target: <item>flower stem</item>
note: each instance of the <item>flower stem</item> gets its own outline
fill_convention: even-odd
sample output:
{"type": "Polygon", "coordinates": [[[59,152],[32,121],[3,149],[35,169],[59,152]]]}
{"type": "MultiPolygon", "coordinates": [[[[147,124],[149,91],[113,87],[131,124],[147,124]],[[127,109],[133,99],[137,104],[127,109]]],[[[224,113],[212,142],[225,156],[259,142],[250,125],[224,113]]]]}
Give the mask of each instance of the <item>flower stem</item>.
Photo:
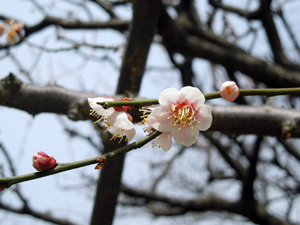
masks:
{"type": "MultiPolygon", "coordinates": [[[[39,178],[56,174],[62,172],[86,166],[93,164],[97,164],[98,162],[97,160],[101,158],[105,158],[107,162],[112,159],[118,156],[126,153],[134,149],[140,148],[141,147],[161,134],[161,132],[157,131],[155,131],[150,134],[139,140],[133,143],[105,154],[100,156],[95,157],[79,161],[69,163],[65,163],[57,164],[59,165],[54,168],[46,171],[37,172],[23,175],[10,177],[6,178],[0,178],[0,186],[7,188],[14,184],[15,184],[39,178]]],[[[1,192],[1,187],[0,190],[1,192]]]]}
{"type": "MultiPolygon", "coordinates": [[[[251,96],[258,95],[272,97],[270,96],[285,95],[300,95],[300,88],[275,88],[273,89],[240,89],[240,95],[238,96],[251,96]]],[[[129,101],[125,101],[107,102],[107,107],[128,106],[134,106],[140,108],[144,106],[159,104],[158,99],[154,99],[150,100],[145,100],[129,101]]],[[[217,99],[215,98],[220,98],[220,92],[214,92],[210,93],[204,94],[206,100],[217,99]]],[[[102,103],[97,103],[100,104],[104,104],[102,103]]]]}

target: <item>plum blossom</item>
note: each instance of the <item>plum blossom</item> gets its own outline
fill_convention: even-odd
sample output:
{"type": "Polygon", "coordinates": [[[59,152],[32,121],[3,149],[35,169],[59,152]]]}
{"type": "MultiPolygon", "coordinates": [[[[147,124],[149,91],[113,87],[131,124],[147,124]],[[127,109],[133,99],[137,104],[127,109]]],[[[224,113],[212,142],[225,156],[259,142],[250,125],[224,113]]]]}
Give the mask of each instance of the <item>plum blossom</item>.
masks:
{"type": "Polygon", "coordinates": [[[20,36],[19,36],[24,27],[24,24],[19,22],[18,22],[13,21],[9,22],[9,27],[6,32],[7,34],[6,41],[8,45],[14,45],[20,38],[20,36]]]}
{"type": "Polygon", "coordinates": [[[211,125],[212,121],[212,117],[211,110],[209,106],[204,104],[205,98],[201,91],[197,88],[188,86],[182,88],[179,90],[172,88],[165,89],[160,95],[159,100],[160,106],[154,109],[147,119],[152,127],[156,130],[163,132],[170,132],[175,141],[179,144],[190,146],[196,142],[199,135],[199,130],[204,131],[208,129],[211,125]]]}
{"type": "Polygon", "coordinates": [[[51,157],[46,154],[47,153],[41,152],[37,152],[33,157],[33,167],[37,170],[39,171],[43,171],[51,169],[57,166],[56,160],[51,156],[51,157]]]}
{"type": "MultiPolygon", "coordinates": [[[[172,145],[172,136],[171,132],[165,132],[158,136],[158,137],[156,141],[154,142],[152,147],[157,146],[160,148],[160,147],[165,151],[167,151],[171,149],[172,145]]],[[[158,105],[152,105],[154,106],[142,107],[144,108],[140,111],[143,111],[143,117],[142,115],[143,121],[141,122],[145,124],[144,132],[152,133],[155,129],[151,126],[150,121],[151,120],[147,120],[147,113],[151,113],[157,106],[158,105]]],[[[141,124],[140,122],[139,124],[141,124]]]]}
{"type": "Polygon", "coordinates": [[[238,97],[240,93],[240,89],[239,88],[234,81],[227,81],[223,83],[220,88],[220,93],[221,97],[229,101],[233,102],[238,97]]]}
{"type": "MultiPolygon", "coordinates": [[[[128,112],[131,108],[127,106],[117,107],[112,107],[105,109],[97,103],[99,102],[118,101],[111,97],[102,98],[104,97],[98,97],[96,98],[88,98],[88,103],[92,109],[90,115],[95,116],[98,120],[92,123],[100,123],[103,119],[105,123],[101,126],[105,126],[107,131],[108,131],[113,135],[112,139],[116,140],[117,138],[121,138],[120,143],[124,136],[126,136],[125,141],[131,141],[135,135],[136,131],[133,123],[132,122],[132,116],[128,112]]],[[[127,98],[123,98],[123,101],[131,101],[131,99],[127,98]]]]}

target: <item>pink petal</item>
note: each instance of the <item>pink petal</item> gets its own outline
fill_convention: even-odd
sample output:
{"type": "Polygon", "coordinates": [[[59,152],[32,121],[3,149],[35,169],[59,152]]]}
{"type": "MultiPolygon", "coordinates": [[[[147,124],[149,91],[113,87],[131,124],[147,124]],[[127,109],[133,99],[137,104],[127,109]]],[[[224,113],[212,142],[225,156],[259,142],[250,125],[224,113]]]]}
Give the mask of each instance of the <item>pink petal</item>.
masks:
{"type": "Polygon", "coordinates": [[[150,120],[147,119],[145,125],[145,130],[149,133],[153,132],[153,128],[151,124],[150,125],[150,120]]]}
{"type": "Polygon", "coordinates": [[[190,104],[195,104],[193,105],[196,109],[197,108],[205,102],[205,98],[201,91],[197,88],[188,86],[186,87],[182,87],[180,91],[181,95],[180,94],[181,99],[179,99],[180,103],[182,103],[186,98],[190,104]]]}
{"type": "Polygon", "coordinates": [[[171,132],[165,132],[163,133],[159,136],[162,149],[165,151],[167,151],[171,149],[172,145],[172,136],[171,132]]]}
{"type": "Polygon", "coordinates": [[[125,132],[127,139],[128,142],[131,141],[136,134],[136,130],[134,126],[133,128],[129,130],[125,130],[125,132]]]}
{"type": "Polygon", "coordinates": [[[156,108],[155,108],[148,117],[147,120],[149,120],[150,123],[153,128],[161,132],[167,132],[171,130],[172,126],[171,122],[172,116],[168,121],[168,116],[169,118],[172,114],[172,112],[171,110],[167,110],[167,107],[164,107],[160,106],[156,108]]]}
{"type": "Polygon", "coordinates": [[[211,125],[212,123],[212,119],[211,108],[207,105],[203,104],[199,109],[195,116],[197,120],[201,122],[200,126],[196,121],[194,124],[194,129],[195,129],[203,131],[207,130],[211,125]]]}
{"type": "Polygon", "coordinates": [[[199,135],[199,131],[194,129],[192,131],[188,126],[184,127],[181,126],[181,131],[179,131],[179,124],[178,124],[171,130],[172,134],[173,138],[174,138],[175,142],[181,145],[190,146],[194,144],[197,140],[199,135]]]}
{"type": "Polygon", "coordinates": [[[168,88],[164,90],[161,92],[158,102],[159,100],[160,105],[169,106],[172,104],[176,103],[178,99],[180,92],[175,88],[168,88]]]}
{"type": "Polygon", "coordinates": [[[49,156],[45,153],[41,151],[39,152],[35,155],[39,155],[40,156],[49,158],[49,156]]]}

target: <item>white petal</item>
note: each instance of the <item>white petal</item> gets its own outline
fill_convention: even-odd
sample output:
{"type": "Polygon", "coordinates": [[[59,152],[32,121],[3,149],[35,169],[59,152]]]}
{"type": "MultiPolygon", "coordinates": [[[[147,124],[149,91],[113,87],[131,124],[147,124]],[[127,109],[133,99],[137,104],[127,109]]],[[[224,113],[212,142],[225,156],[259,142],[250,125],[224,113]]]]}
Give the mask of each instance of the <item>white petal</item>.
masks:
{"type": "Polygon", "coordinates": [[[149,133],[153,132],[152,128],[153,130],[153,128],[150,123],[150,120],[146,120],[145,126],[145,130],[149,133]]]}
{"type": "Polygon", "coordinates": [[[100,105],[96,103],[101,102],[113,101],[113,99],[105,98],[101,97],[97,97],[95,98],[88,98],[88,102],[91,108],[98,114],[104,116],[108,116],[114,112],[115,111],[112,107],[107,109],[105,109],[100,105]]]}
{"type": "Polygon", "coordinates": [[[171,149],[172,145],[172,136],[171,132],[165,132],[163,133],[159,136],[162,149],[165,151],[167,151],[171,149]]]}
{"type": "Polygon", "coordinates": [[[110,125],[120,129],[128,130],[133,128],[134,127],[133,123],[129,120],[126,112],[118,112],[116,111],[113,113],[107,118],[110,125]]]}
{"type": "Polygon", "coordinates": [[[191,105],[191,103],[195,104],[193,106],[196,108],[200,107],[205,101],[205,98],[201,91],[198,88],[189,86],[181,88],[180,92],[184,97],[184,99],[180,101],[183,102],[186,98],[191,105]]]}
{"type": "Polygon", "coordinates": [[[190,146],[194,144],[197,140],[199,135],[199,131],[197,130],[192,130],[188,127],[181,127],[181,131],[179,131],[179,126],[178,124],[171,130],[172,134],[173,138],[174,138],[175,142],[181,145],[190,146]]]}
{"type": "Polygon", "coordinates": [[[102,108],[102,106],[96,103],[99,102],[104,102],[104,99],[106,98],[98,97],[96,98],[88,98],[88,102],[91,108],[92,108],[96,111],[100,108],[102,108]]]}
{"type": "Polygon", "coordinates": [[[160,105],[170,106],[171,104],[175,104],[177,102],[179,94],[180,94],[179,90],[178,90],[175,88],[168,88],[164,90],[163,89],[163,93],[162,91],[160,95],[158,102],[159,100],[160,105]]]}
{"type": "Polygon", "coordinates": [[[121,133],[121,129],[117,128],[113,126],[109,126],[108,128],[107,126],[107,131],[109,131],[112,135],[117,136],[118,133],[120,137],[124,135],[122,134],[121,133]]]}
{"type": "Polygon", "coordinates": [[[133,128],[129,130],[125,130],[125,132],[127,139],[128,142],[131,141],[136,134],[136,131],[134,126],[133,128]]]}
{"type": "Polygon", "coordinates": [[[172,112],[171,110],[167,110],[167,108],[161,106],[156,108],[150,113],[150,114],[147,119],[150,123],[153,128],[161,132],[167,132],[171,130],[172,126],[171,122],[172,116],[168,121],[168,116],[169,118],[172,114],[172,112]]]}
{"type": "Polygon", "coordinates": [[[197,112],[195,116],[197,120],[201,122],[201,124],[200,125],[195,123],[194,128],[195,129],[197,129],[203,131],[207,130],[211,125],[212,123],[212,119],[211,108],[207,105],[203,104],[200,108],[198,112],[197,112]]]}

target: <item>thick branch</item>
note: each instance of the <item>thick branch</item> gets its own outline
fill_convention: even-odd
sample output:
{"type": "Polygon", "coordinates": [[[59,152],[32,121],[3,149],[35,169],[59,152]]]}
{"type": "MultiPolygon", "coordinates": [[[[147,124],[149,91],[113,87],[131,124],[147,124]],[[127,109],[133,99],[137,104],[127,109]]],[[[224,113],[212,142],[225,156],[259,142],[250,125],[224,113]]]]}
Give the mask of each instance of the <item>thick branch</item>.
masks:
{"type": "Polygon", "coordinates": [[[135,94],[139,93],[140,86],[144,72],[147,58],[150,46],[155,33],[156,33],[156,27],[161,5],[161,0],[157,0],[147,1],[139,0],[135,2],[134,7],[133,18],[130,31],[129,39],[126,48],[123,61],[117,89],[117,93],[124,93],[125,91],[129,91],[135,94]],[[129,85],[130,89],[127,89],[129,85]]]}
{"type": "Polygon", "coordinates": [[[64,89],[64,88],[56,86],[52,86],[44,87],[28,84],[24,84],[16,77],[12,74],[11,74],[0,81],[0,105],[8,106],[22,110],[34,115],[44,112],[48,112],[52,113],[68,115],[69,118],[78,120],[79,119],[86,119],[90,118],[87,114],[89,107],[87,102],[87,98],[93,96],[87,94],[64,89]]]}
{"type": "MultiPolygon", "coordinates": [[[[137,0],[133,6],[133,18],[131,24],[129,37],[122,64],[116,94],[124,94],[126,90],[136,94],[138,94],[149,50],[155,31],[161,0],[154,0],[150,1],[146,0],[137,0]]],[[[125,155],[123,155],[116,161],[111,163],[109,167],[102,171],[98,184],[97,193],[92,216],[91,225],[95,225],[100,223],[103,225],[111,225],[113,220],[118,197],[120,184],[122,176],[123,164],[125,155]]],[[[112,149],[106,149],[109,151],[112,149]]]]}
{"type": "MultiPolygon", "coordinates": [[[[74,120],[87,120],[92,118],[89,114],[89,108],[87,101],[87,97],[93,97],[93,95],[67,90],[57,86],[45,87],[36,86],[28,84],[23,84],[14,75],[9,75],[0,82],[0,105],[16,108],[27,112],[33,115],[50,112],[50,113],[63,114],[74,120]]],[[[300,115],[299,111],[291,109],[279,109],[268,106],[252,107],[254,106],[217,106],[211,105],[213,116],[213,123],[210,129],[212,131],[220,131],[232,135],[250,134],[284,137],[288,133],[295,137],[300,137],[300,115]]],[[[139,115],[133,120],[140,121],[139,115]]]]}
{"type": "Polygon", "coordinates": [[[265,105],[265,106],[252,107],[250,106],[211,106],[213,115],[213,123],[210,129],[232,135],[251,134],[255,134],[261,136],[280,136],[284,137],[288,132],[293,137],[300,137],[300,114],[298,110],[288,109],[280,109],[265,105]]]}

